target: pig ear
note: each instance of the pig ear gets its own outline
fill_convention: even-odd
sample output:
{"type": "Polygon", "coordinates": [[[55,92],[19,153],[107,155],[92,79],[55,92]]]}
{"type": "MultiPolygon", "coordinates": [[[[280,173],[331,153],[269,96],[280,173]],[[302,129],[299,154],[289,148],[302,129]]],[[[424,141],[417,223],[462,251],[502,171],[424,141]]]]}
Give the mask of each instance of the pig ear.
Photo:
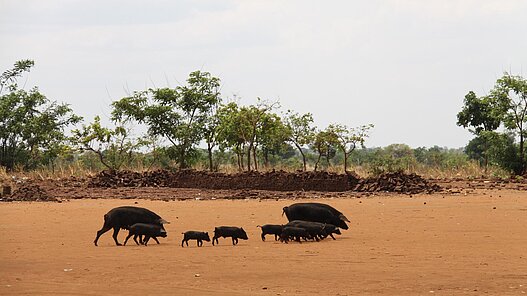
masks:
{"type": "Polygon", "coordinates": [[[171,223],[163,219],[159,219],[159,222],[162,224],[169,224],[171,223]]]}

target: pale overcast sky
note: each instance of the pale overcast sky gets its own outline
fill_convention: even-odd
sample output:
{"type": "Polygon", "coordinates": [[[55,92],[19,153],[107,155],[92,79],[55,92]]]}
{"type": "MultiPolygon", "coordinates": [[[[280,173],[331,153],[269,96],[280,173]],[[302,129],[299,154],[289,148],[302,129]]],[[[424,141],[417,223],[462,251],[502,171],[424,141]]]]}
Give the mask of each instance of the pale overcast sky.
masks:
{"type": "Polygon", "coordinates": [[[16,60],[33,59],[37,63],[25,82],[27,87],[37,85],[48,98],[71,104],[76,113],[91,121],[96,113],[107,119],[110,112],[109,104],[134,90],[142,90],[148,87],[174,87],[185,81],[191,71],[204,70],[221,79],[223,98],[241,97],[241,104],[253,104],[258,96],[271,101],[279,100],[283,110],[292,109],[302,113],[312,112],[318,126],[323,128],[333,122],[356,126],[373,122],[375,127],[366,145],[371,147],[403,142],[413,147],[438,145],[455,148],[464,146],[472,136],[454,123],[465,94],[472,89],[479,95],[485,94],[505,70],[525,77],[527,69],[527,1],[498,0],[436,1],[234,1],[220,0],[198,1],[118,1],[0,0],[0,72],[9,69],[16,60]]]}

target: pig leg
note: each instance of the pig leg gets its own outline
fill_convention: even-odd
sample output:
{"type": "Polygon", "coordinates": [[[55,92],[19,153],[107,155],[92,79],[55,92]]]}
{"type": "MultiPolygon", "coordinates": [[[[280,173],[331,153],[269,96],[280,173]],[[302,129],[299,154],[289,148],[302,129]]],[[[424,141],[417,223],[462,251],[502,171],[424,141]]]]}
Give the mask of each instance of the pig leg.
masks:
{"type": "Polygon", "coordinates": [[[146,235],[145,234],[144,245],[147,246],[147,244],[150,238],[150,236],[146,235]]]}
{"type": "Polygon", "coordinates": [[[138,241],[137,240],[138,236],[141,240],[141,238],[137,233],[135,236],[134,234],[133,240],[134,238],[134,242],[137,244],[135,245],[139,245],[138,241]]]}
{"type": "Polygon", "coordinates": [[[156,241],[157,244],[161,244],[160,243],[156,237],[152,237],[153,240],[156,241]]]}
{"type": "Polygon", "coordinates": [[[111,227],[110,227],[105,224],[106,225],[103,225],[102,229],[98,231],[97,232],[96,239],[95,237],[94,243],[96,247],[97,245],[97,243],[100,236],[111,229],[111,227]]]}
{"type": "Polygon", "coordinates": [[[123,244],[125,246],[130,237],[134,234],[130,233],[129,233],[125,240],[123,244]]]}
{"type": "Polygon", "coordinates": [[[265,241],[265,233],[262,231],[261,237],[262,241],[265,241]]]}
{"type": "Polygon", "coordinates": [[[278,241],[278,236],[279,235],[275,234],[274,233],[275,241],[278,241]]]}
{"type": "Polygon", "coordinates": [[[185,239],[182,239],[181,243],[181,247],[185,247],[184,246],[185,239]]]}
{"type": "Polygon", "coordinates": [[[214,242],[216,241],[216,244],[219,243],[218,239],[215,235],[212,240],[213,247],[215,244],[214,242]]]}
{"type": "Polygon", "coordinates": [[[120,229],[119,227],[115,227],[113,228],[114,232],[113,230],[113,234],[112,236],[116,244],[116,245],[120,246],[123,245],[119,243],[117,239],[118,234],[120,229]]]}
{"type": "Polygon", "coordinates": [[[197,241],[197,246],[200,247],[201,247],[202,242],[199,238],[197,241]]]}
{"type": "Polygon", "coordinates": [[[330,233],[329,236],[334,240],[336,240],[336,238],[334,237],[332,233],[330,233]]]}

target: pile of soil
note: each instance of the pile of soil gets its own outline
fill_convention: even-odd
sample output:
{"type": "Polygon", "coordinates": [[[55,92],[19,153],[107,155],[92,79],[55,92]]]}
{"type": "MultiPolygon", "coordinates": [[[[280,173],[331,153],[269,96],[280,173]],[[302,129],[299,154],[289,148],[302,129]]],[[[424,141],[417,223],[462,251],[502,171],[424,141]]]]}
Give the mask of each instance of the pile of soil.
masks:
{"type": "Polygon", "coordinates": [[[16,189],[9,197],[2,199],[5,201],[46,201],[61,202],[56,198],[51,196],[43,189],[39,186],[34,184],[26,184],[16,189]]]}
{"type": "Polygon", "coordinates": [[[425,193],[429,193],[437,192],[442,190],[441,186],[429,182],[420,176],[414,173],[410,174],[406,174],[401,172],[395,172],[393,173],[384,173],[378,176],[359,180],[357,184],[352,189],[353,191],[364,192],[392,192],[410,194],[425,193]]]}
{"type": "Polygon", "coordinates": [[[111,171],[105,170],[92,177],[88,181],[88,187],[171,187],[173,177],[173,173],[169,171],[163,170],[137,172],[122,170],[124,171],[111,171]]]}
{"type": "Polygon", "coordinates": [[[235,174],[229,174],[190,170],[186,170],[174,172],[165,170],[143,172],[121,171],[103,171],[91,178],[88,182],[88,187],[109,187],[113,188],[122,187],[160,187],[183,188],[216,189],[234,190],[238,189],[284,191],[308,191],[339,192],[352,190],[358,192],[392,192],[410,194],[437,192],[443,190],[440,186],[429,182],[417,174],[406,174],[401,172],[385,173],[375,177],[361,179],[353,173],[343,174],[324,172],[289,172],[281,171],[259,172],[254,171],[235,174]]]}
{"type": "Polygon", "coordinates": [[[328,191],[333,192],[350,190],[352,184],[354,185],[358,182],[358,178],[352,174],[340,174],[325,172],[297,172],[293,173],[282,171],[258,172],[253,171],[234,174],[217,173],[204,171],[186,170],[175,172],[164,170],[157,170],[138,173],[140,172],[122,171],[103,171],[91,178],[88,182],[88,187],[161,187],[184,188],[219,189],[245,189],[262,190],[285,191],[328,191]]]}

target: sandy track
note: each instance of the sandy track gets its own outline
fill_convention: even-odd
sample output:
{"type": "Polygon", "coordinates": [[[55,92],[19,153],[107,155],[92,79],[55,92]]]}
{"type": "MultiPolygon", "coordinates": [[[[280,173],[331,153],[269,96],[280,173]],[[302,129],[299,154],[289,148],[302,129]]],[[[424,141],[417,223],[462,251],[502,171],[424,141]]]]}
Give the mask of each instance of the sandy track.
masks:
{"type": "MultiPolygon", "coordinates": [[[[62,203],[0,203],[0,295],[112,295],[350,295],[354,294],[421,295],[483,294],[496,295],[521,295],[527,292],[527,196],[523,191],[503,191],[463,196],[397,196],[354,199],[322,199],[345,213],[352,222],[351,227],[334,241],[328,239],[318,243],[286,244],[276,243],[270,236],[267,242],[260,241],[258,224],[284,222],[281,212],[282,207],[293,202],[286,200],[238,200],[174,201],[169,202],[141,200],[74,200],[62,203]],[[161,245],[136,246],[133,242],[125,247],[114,246],[110,231],[102,236],[97,247],[93,246],[94,233],[101,227],[103,214],[115,206],[136,204],[156,211],[172,223],[166,226],[170,237],[161,240],[161,245]],[[230,240],[220,238],[220,245],[214,247],[209,243],[198,249],[193,240],[188,248],[180,246],[183,230],[211,230],[218,225],[244,226],[250,239],[232,247],[230,240]]],[[[119,238],[123,241],[127,231],[121,231],[119,238]]]]}

